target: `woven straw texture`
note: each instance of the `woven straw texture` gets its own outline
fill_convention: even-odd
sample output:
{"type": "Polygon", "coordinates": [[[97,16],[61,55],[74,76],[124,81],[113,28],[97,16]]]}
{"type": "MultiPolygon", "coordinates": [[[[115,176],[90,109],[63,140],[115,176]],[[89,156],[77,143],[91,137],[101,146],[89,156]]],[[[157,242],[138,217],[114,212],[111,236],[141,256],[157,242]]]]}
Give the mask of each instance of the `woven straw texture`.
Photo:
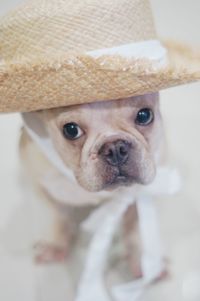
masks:
{"type": "Polygon", "coordinates": [[[134,42],[155,38],[155,34],[151,11],[148,1],[144,0],[60,0],[31,0],[27,4],[2,19],[0,26],[2,28],[0,36],[1,54],[5,60],[10,60],[19,61],[32,59],[42,55],[52,55],[50,56],[62,55],[71,52],[84,52],[96,49],[108,48],[134,42]]]}
{"type": "Polygon", "coordinates": [[[44,0],[32,0],[3,18],[0,23],[0,112],[28,111],[58,107],[102,100],[117,99],[157,91],[164,88],[194,81],[200,80],[200,53],[185,47],[173,44],[165,44],[168,50],[169,60],[168,66],[158,70],[150,61],[143,59],[138,60],[126,59],[116,55],[110,56],[105,55],[96,59],[85,54],[86,51],[117,46],[140,41],[156,39],[151,10],[148,0],[144,0],[44,0]]]}

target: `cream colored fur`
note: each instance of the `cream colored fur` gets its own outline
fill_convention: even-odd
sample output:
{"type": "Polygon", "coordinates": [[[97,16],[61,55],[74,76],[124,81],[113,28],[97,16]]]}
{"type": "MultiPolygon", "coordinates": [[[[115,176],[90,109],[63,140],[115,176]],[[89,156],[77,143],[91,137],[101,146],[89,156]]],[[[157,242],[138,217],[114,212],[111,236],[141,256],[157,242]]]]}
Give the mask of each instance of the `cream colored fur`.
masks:
{"type": "MultiPolygon", "coordinates": [[[[32,113],[40,118],[53,142],[55,148],[66,167],[75,173],[76,181],[63,175],[46,157],[24,129],[21,136],[20,147],[21,159],[30,180],[30,185],[34,186],[36,217],[38,213],[43,219],[42,227],[38,227],[36,238],[36,261],[45,262],[64,259],[70,250],[77,233],[80,224],[95,207],[120,195],[128,192],[134,195],[135,190],[142,189],[143,185],[153,181],[157,167],[163,159],[163,130],[159,107],[159,99],[157,93],[144,96],[134,97],[117,101],[112,101],[105,103],[97,103],[73,107],[49,110],[32,113]],[[113,141],[113,139],[128,139],[133,142],[136,150],[126,171],[136,168],[141,170],[128,186],[117,185],[113,187],[105,186],[105,173],[109,170],[102,164],[102,159],[98,157],[98,151],[101,146],[108,141],[113,141]],[[82,126],[86,134],[76,141],[69,141],[62,136],[62,127],[65,123],[73,121],[82,126]],[[152,125],[145,127],[137,127],[134,123],[134,119],[139,109],[151,107],[155,115],[152,125]]],[[[134,207],[125,216],[124,221],[125,237],[127,248],[127,256],[131,260],[135,275],[139,276],[141,272],[138,267],[140,252],[138,252],[139,243],[137,230],[137,214],[134,207]],[[131,215],[134,220],[131,224],[131,215]]]]}

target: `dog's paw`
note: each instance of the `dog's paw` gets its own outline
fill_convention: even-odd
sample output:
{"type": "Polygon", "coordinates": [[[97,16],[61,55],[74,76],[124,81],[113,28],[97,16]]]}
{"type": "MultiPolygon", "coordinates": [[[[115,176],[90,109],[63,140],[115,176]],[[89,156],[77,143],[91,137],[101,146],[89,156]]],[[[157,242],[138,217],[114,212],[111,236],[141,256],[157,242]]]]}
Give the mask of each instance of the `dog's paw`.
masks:
{"type": "Polygon", "coordinates": [[[143,275],[141,265],[139,261],[132,263],[131,268],[131,272],[134,279],[138,279],[143,277],[143,275]]]}
{"type": "MultiPolygon", "coordinates": [[[[154,283],[161,282],[159,281],[167,280],[170,276],[169,262],[168,258],[164,258],[163,260],[164,266],[162,271],[151,281],[154,283]]],[[[138,279],[143,277],[144,276],[142,271],[142,267],[141,266],[140,261],[137,260],[137,261],[132,262],[131,267],[132,274],[134,278],[134,279],[138,279]]]]}
{"type": "MultiPolygon", "coordinates": [[[[152,281],[152,283],[155,283],[166,280],[170,277],[170,273],[168,269],[163,269],[152,281]]],[[[139,279],[143,277],[144,276],[142,270],[140,266],[134,266],[132,269],[132,274],[134,278],[135,279],[139,279]]]]}
{"type": "Polygon", "coordinates": [[[164,280],[168,280],[166,279],[170,278],[170,259],[168,257],[164,257],[163,259],[163,263],[164,265],[163,269],[160,273],[154,280],[153,282],[159,282],[164,280]]]}
{"type": "Polygon", "coordinates": [[[59,263],[63,262],[67,259],[69,252],[69,250],[67,246],[61,246],[55,245],[52,243],[43,242],[39,242],[34,245],[34,260],[36,264],[44,264],[59,263]]]}
{"type": "Polygon", "coordinates": [[[155,283],[158,282],[165,280],[168,280],[166,279],[170,278],[171,275],[170,270],[170,263],[171,263],[169,258],[168,257],[164,257],[163,259],[163,263],[164,265],[163,269],[160,273],[154,280],[153,282],[155,283]]]}
{"type": "Polygon", "coordinates": [[[163,269],[159,275],[153,280],[153,283],[155,283],[166,280],[169,278],[170,278],[170,273],[168,269],[166,268],[167,269],[163,269]]]}

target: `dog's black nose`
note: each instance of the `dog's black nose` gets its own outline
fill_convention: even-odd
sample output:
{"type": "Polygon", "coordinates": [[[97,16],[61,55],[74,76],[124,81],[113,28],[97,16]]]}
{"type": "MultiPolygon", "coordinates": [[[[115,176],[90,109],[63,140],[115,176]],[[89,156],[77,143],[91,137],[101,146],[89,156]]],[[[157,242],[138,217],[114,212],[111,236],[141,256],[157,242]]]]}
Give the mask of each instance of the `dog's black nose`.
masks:
{"type": "Polygon", "coordinates": [[[128,159],[131,146],[131,143],[127,142],[129,141],[122,140],[118,140],[113,142],[108,142],[103,145],[100,150],[99,153],[103,158],[106,162],[113,166],[120,166],[124,164],[127,160],[128,159]]]}

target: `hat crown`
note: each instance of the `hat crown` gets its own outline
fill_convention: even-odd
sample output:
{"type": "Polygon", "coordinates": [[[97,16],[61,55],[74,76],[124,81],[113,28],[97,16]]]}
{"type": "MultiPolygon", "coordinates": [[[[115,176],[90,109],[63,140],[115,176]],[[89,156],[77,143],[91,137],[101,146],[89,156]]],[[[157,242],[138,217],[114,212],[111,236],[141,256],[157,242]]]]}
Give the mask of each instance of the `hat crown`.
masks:
{"type": "Polygon", "coordinates": [[[33,59],[45,55],[60,55],[72,52],[84,52],[104,48],[108,48],[130,43],[147,40],[155,39],[156,36],[150,4],[148,0],[52,0],[31,0],[3,18],[0,23],[0,57],[6,60],[13,60],[17,61],[33,59]]]}

